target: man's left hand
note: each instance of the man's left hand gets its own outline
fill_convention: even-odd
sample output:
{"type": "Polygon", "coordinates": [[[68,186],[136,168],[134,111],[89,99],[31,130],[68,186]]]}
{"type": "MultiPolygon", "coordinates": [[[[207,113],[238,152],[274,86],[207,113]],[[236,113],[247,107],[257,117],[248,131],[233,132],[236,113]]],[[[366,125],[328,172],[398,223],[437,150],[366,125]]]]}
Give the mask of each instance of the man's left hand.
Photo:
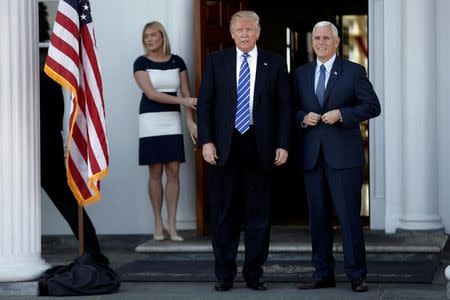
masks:
{"type": "Polygon", "coordinates": [[[330,111],[322,115],[321,118],[322,122],[326,124],[331,125],[341,120],[341,114],[338,108],[334,110],[330,111]]]}
{"type": "Polygon", "coordinates": [[[278,166],[285,164],[287,160],[288,156],[288,152],[285,150],[281,148],[280,148],[276,149],[275,165],[278,166]]]}

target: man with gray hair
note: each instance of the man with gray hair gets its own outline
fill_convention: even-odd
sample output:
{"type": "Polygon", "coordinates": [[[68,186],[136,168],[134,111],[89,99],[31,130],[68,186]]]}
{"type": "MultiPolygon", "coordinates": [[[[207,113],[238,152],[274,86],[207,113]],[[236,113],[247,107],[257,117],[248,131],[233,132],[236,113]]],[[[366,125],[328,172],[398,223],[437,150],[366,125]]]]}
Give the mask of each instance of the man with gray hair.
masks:
{"type": "Polygon", "coordinates": [[[352,290],[356,292],[364,292],[368,290],[365,280],[367,274],[364,238],[360,220],[362,175],[364,160],[363,145],[359,127],[360,122],[378,116],[381,111],[379,100],[371,84],[367,78],[365,68],[360,65],[341,58],[336,54],[340,40],[337,28],[331,22],[323,21],[315,24],[312,35],[312,43],[317,59],[296,69],[293,74],[294,98],[299,109],[296,114],[296,122],[303,134],[301,157],[303,167],[306,195],[308,200],[312,246],[312,262],[315,272],[310,280],[299,285],[299,289],[306,289],[335,287],[334,260],[332,251],[333,243],[332,208],[336,210],[339,219],[344,251],[344,270],[351,283],[352,290]]]}

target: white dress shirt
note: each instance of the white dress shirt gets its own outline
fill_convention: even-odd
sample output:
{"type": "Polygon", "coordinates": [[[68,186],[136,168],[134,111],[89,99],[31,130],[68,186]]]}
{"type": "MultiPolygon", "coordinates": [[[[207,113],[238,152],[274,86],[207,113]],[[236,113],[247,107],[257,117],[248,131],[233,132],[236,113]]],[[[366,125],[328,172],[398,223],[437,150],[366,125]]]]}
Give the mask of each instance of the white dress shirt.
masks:
{"type": "MultiPolygon", "coordinates": [[[[336,54],[334,54],[329,60],[324,63],[323,63],[325,67],[326,70],[325,75],[325,86],[326,88],[329,79],[332,67],[336,57],[336,54]]],[[[320,75],[320,67],[322,64],[317,58],[316,62],[315,77],[315,90],[316,92],[319,77],[320,75]]]]}
{"type": "MultiPolygon", "coordinates": [[[[317,86],[320,74],[320,67],[323,63],[324,65],[326,70],[325,71],[325,88],[326,88],[331,72],[332,67],[336,58],[336,54],[334,54],[329,60],[324,63],[320,62],[317,58],[316,61],[315,76],[314,83],[315,91],[317,90],[317,86]]],[[[301,127],[304,128],[308,127],[308,125],[304,124],[302,120],[301,125],[301,127]]],[[[340,122],[342,122],[342,115],[340,115],[340,122]]]]}

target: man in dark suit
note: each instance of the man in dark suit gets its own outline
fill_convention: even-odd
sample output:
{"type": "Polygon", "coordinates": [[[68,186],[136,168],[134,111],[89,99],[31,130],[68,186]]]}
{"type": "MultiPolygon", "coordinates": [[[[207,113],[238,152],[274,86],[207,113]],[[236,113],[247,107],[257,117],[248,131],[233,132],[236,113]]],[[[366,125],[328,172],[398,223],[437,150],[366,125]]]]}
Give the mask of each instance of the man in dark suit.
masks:
{"type": "Polygon", "coordinates": [[[256,43],[260,33],[259,17],[253,11],[239,11],[231,17],[230,32],[236,46],[209,55],[203,75],[198,103],[198,133],[204,159],[209,163],[209,197],[211,210],[212,242],[215,258],[215,272],[218,282],[215,287],[217,291],[226,291],[232,288],[237,269],[236,258],[242,223],[245,237],[245,260],[242,272],[249,288],[256,290],[266,290],[262,275],[262,266],[267,260],[270,234],[271,177],[275,166],[283,165],[287,161],[290,136],[290,91],[287,67],[282,57],[257,47],[256,43]]]}
{"type": "Polygon", "coordinates": [[[339,41],[337,28],[330,22],[323,21],[316,24],[313,29],[312,40],[313,47],[317,60],[300,67],[294,71],[294,97],[299,109],[296,115],[296,123],[303,133],[302,158],[306,193],[309,207],[312,244],[312,261],[315,272],[310,280],[297,286],[301,289],[335,287],[334,268],[335,264],[332,252],[333,242],[332,209],[333,205],[339,218],[343,244],[345,273],[351,282],[352,291],[363,292],[368,290],[365,280],[367,272],[364,239],[360,221],[362,174],[364,160],[363,145],[359,127],[360,122],[378,116],[381,110],[379,101],[363,66],[343,59],[336,55],[339,41]]]}

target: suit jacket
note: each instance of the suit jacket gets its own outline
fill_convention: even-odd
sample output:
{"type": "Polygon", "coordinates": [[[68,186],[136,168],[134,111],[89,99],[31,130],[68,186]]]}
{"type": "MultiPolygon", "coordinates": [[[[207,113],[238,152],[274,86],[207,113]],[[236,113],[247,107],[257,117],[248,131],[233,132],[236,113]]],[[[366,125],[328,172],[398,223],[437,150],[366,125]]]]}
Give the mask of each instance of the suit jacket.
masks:
{"type": "Polygon", "coordinates": [[[360,167],[364,165],[364,156],[362,139],[359,127],[360,122],[377,116],[381,113],[380,103],[371,83],[367,78],[365,68],[360,65],[336,56],[325,91],[323,108],[316,98],[314,85],[316,61],[304,65],[296,69],[293,76],[294,90],[294,96],[298,109],[296,116],[296,123],[303,132],[302,157],[303,169],[308,170],[312,169],[316,164],[318,156],[322,147],[325,158],[329,167],[338,169],[360,167]],[[305,115],[311,112],[322,114],[335,109],[340,109],[343,122],[337,122],[332,125],[327,125],[321,122],[315,126],[309,126],[302,128],[301,124],[305,115]]]}
{"type": "MultiPolygon", "coordinates": [[[[257,148],[265,169],[270,169],[274,166],[275,152],[276,148],[282,148],[288,151],[290,139],[291,105],[291,96],[289,84],[289,77],[285,60],[277,54],[258,48],[258,54],[254,92],[253,113],[253,122],[256,138],[257,148]]],[[[226,163],[230,150],[234,126],[237,102],[236,71],[236,48],[233,47],[209,54],[203,74],[197,108],[198,130],[199,143],[203,145],[210,142],[215,144],[218,156],[218,166],[222,166],[226,163]]]]}

